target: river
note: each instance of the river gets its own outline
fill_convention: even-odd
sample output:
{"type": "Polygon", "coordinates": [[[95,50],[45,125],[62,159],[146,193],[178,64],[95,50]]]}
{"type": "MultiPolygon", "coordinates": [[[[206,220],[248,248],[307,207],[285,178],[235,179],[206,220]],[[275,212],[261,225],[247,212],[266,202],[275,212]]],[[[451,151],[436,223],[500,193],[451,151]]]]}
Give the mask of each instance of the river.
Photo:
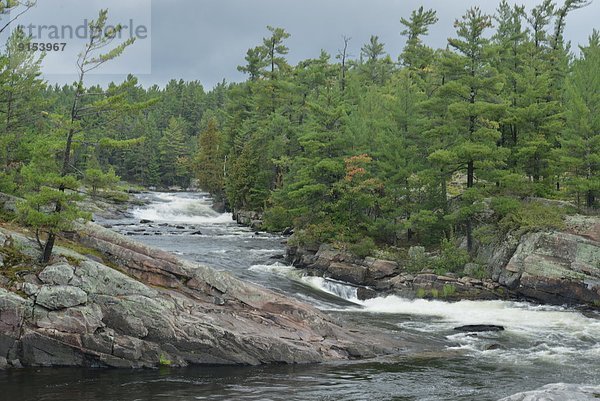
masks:
{"type": "MultiPolygon", "coordinates": [[[[149,205],[132,209],[130,217],[122,220],[99,222],[149,245],[172,252],[184,258],[203,263],[308,302],[323,310],[360,325],[379,327],[382,331],[399,332],[423,343],[429,352],[387,360],[323,364],[314,366],[208,367],[128,371],[81,369],[25,369],[0,373],[0,400],[79,400],[83,401],[136,400],[479,400],[496,400],[530,390],[541,397],[545,385],[552,384],[550,400],[592,400],[600,397],[600,315],[568,308],[499,301],[466,301],[451,303],[390,297],[359,301],[354,287],[316,277],[308,277],[302,271],[282,263],[284,237],[254,232],[233,222],[230,214],[220,214],[212,211],[209,197],[196,193],[149,193],[140,195],[149,205]],[[454,332],[453,327],[468,324],[497,324],[505,326],[506,331],[474,334],[454,332]],[[140,220],[152,221],[141,225],[140,220]]],[[[526,395],[515,395],[513,400],[525,400],[526,395]]]]}

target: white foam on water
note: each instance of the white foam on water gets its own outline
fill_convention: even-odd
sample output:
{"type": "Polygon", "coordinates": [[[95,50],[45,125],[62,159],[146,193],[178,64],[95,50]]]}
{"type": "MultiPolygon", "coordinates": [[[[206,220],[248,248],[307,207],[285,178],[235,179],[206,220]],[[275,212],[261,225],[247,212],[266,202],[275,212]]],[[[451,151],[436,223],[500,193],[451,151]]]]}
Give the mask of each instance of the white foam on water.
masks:
{"type": "Polygon", "coordinates": [[[222,214],[215,211],[211,208],[210,200],[200,194],[157,193],[154,195],[163,202],[155,202],[150,205],[143,207],[135,208],[132,212],[135,218],[159,222],[187,224],[217,224],[232,223],[232,215],[227,213],[222,214]]]}
{"type": "Polygon", "coordinates": [[[600,398],[600,386],[596,385],[567,384],[563,383],[553,383],[544,386],[536,390],[518,393],[500,400],[498,401],[592,401],[600,398]]]}
{"type": "MultiPolygon", "coordinates": [[[[425,316],[430,319],[418,323],[410,322],[422,332],[430,332],[448,331],[457,326],[476,324],[488,324],[504,326],[506,330],[501,332],[479,333],[475,336],[464,333],[452,333],[445,338],[456,344],[448,348],[462,350],[468,353],[490,358],[496,362],[516,365],[545,363],[576,366],[582,360],[600,360],[600,320],[587,317],[578,312],[559,307],[533,305],[520,302],[492,301],[463,301],[451,303],[432,300],[409,300],[394,296],[378,298],[360,302],[365,312],[425,316]],[[500,347],[489,349],[490,345],[499,343],[500,347]]],[[[401,328],[404,323],[398,323],[401,328]]]]}
{"type": "Polygon", "coordinates": [[[314,276],[303,276],[300,280],[313,288],[338,297],[354,303],[358,303],[357,288],[346,284],[314,276]]]}
{"type": "Polygon", "coordinates": [[[600,321],[586,317],[580,313],[557,307],[542,307],[520,302],[494,301],[472,301],[466,300],[452,303],[440,301],[419,299],[411,300],[395,296],[388,296],[362,301],[363,311],[378,313],[387,313],[436,317],[443,321],[464,325],[475,324],[485,324],[500,325],[525,331],[542,328],[567,329],[580,335],[591,335],[595,337],[600,334],[600,321]]]}
{"type": "Polygon", "coordinates": [[[261,264],[253,265],[248,269],[251,271],[258,272],[262,272],[272,274],[276,274],[281,275],[288,276],[297,270],[292,266],[278,263],[268,265],[266,264],[261,264]]]}
{"type": "Polygon", "coordinates": [[[381,297],[362,301],[357,299],[357,288],[318,277],[303,277],[302,280],[314,288],[360,305],[360,307],[343,309],[356,312],[389,314],[398,315],[397,325],[401,328],[427,333],[450,333],[445,338],[450,341],[449,349],[462,350],[470,354],[475,354],[512,365],[545,363],[569,365],[573,366],[583,360],[600,360],[600,320],[587,317],[576,311],[556,306],[543,306],[520,302],[494,301],[470,301],[448,302],[419,299],[412,300],[395,296],[381,297]],[[454,332],[453,327],[478,324],[500,325],[505,327],[505,331],[471,334],[454,332]],[[500,346],[490,348],[491,344],[500,346]]]}

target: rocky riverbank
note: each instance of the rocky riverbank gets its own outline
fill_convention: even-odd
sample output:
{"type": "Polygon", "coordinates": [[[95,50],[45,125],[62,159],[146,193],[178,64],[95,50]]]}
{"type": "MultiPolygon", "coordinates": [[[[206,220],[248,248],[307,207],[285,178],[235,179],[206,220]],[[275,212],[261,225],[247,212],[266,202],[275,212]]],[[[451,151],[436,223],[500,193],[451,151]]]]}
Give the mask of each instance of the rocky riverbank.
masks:
{"type": "Polygon", "coordinates": [[[449,300],[472,299],[505,299],[511,296],[512,292],[507,288],[490,279],[482,279],[465,276],[461,277],[453,274],[439,275],[430,270],[423,270],[419,272],[407,271],[405,265],[396,261],[371,258],[358,258],[346,252],[335,249],[329,245],[323,244],[317,250],[293,246],[287,247],[286,260],[297,267],[307,269],[310,273],[349,283],[358,286],[357,294],[361,300],[383,295],[397,295],[409,297],[437,298],[449,300]]]}
{"type": "Polygon", "coordinates": [[[554,304],[587,305],[600,308],[600,218],[577,215],[566,217],[565,229],[560,231],[534,232],[518,237],[508,236],[501,241],[479,247],[477,258],[479,265],[470,264],[464,267],[465,274],[436,274],[431,270],[409,271],[407,261],[397,261],[368,258],[361,259],[327,245],[311,249],[288,245],[287,260],[295,266],[308,269],[312,273],[360,286],[358,294],[365,298],[386,294],[455,300],[462,299],[492,299],[523,298],[543,303],[554,304]],[[469,277],[471,271],[482,273],[485,277],[469,277]]]}
{"type": "Polygon", "coordinates": [[[399,353],[407,349],[409,343],[343,324],[310,306],[204,266],[180,259],[171,254],[148,247],[92,223],[77,226],[71,237],[72,242],[63,242],[57,249],[51,265],[41,266],[35,262],[38,251],[27,232],[6,225],[0,229],[0,349],[0,367],[40,366],[155,367],[160,365],[183,366],[190,364],[226,364],[307,363],[370,357],[399,353]]]}
{"type": "Polygon", "coordinates": [[[263,225],[263,218],[262,213],[256,211],[234,210],[232,214],[234,219],[237,223],[251,228],[254,230],[261,230],[263,225]]]}

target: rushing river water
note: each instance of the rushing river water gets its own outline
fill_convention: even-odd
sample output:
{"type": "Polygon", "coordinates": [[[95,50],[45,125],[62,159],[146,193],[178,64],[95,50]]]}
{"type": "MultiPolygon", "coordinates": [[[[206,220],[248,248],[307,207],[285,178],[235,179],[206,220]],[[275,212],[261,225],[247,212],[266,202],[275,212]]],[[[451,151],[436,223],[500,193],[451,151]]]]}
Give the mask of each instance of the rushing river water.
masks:
{"type": "Polygon", "coordinates": [[[29,369],[0,373],[0,400],[79,400],[83,401],[136,400],[470,400],[496,400],[516,394],[511,400],[526,400],[526,395],[517,393],[532,391],[539,396],[547,390],[550,400],[591,400],[600,398],[600,315],[566,308],[497,301],[466,301],[451,303],[390,297],[359,301],[354,287],[310,276],[281,262],[283,253],[282,237],[256,233],[233,222],[229,214],[219,214],[210,209],[210,199],[195,193],[153,193],[141,195],[150,204],[132,210],[130,218],[102,223],[147,244],[231,273],[237,276],[298,298],[359,325],[375,326],[392,333],[397,332],[421,342],[428,351],[391,360],[336,363],[311,366],[209,367],[131,371],[79,369],[29,369]],[[470,334],[453,332],[454,327],[468,324],[498,324],[507,327],[503,332],[470,334]],[[551,383],[550,389],[539,389],[551,383]],[[141,219],[152,223],[140,224],[141,219]]]}

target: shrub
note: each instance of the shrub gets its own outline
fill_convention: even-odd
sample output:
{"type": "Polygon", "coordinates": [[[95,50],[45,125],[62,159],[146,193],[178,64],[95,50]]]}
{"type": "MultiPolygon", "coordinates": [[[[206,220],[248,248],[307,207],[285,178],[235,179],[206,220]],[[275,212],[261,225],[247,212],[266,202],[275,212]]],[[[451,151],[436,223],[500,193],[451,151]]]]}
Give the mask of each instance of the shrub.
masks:
{"type": "Polygon", "coordinates": [[[455,286],[450,284],[447,284],[443,286],[442,291],[442,298],[447,298],[451,296],[456,293],[456,288],[455,286]]]}
{"type": "Polygon", "coordinates": [[[266,210],[264,214],[264,228],[268,231],[282,231],[291,226],[292,226],[291,219],[291,214],[285,207],[277,206],[266,210]]]}
{"type": "Polygon", "coordinates": [[[436,273],[440,274],[444,274],[448,272],[459,272],[463,270],[465,264],[469,262],[470,258],[467,251],[456,247],[451,240],[444,239],[441,244],[441,252],[439,257],[435,259],[434,264],[436,273]]]}
{"type": "Polygon", "coordinates": [[[110,189],[114,188],[120,179],[115,173],[114,169],[111,168],[108,172],[104,172],[99,168],[89,168],[84,171],[83,183],[91,188],[93,197],[97,194],[99,189],[110,189]]]}
{"type": "Polygon", "coordinates": [[[372,255],[376,247],[375,242],[369,237],[364,237],[356,242],[348,245],[348,251],[353,254],[361,258],[364,258],[372,255]]]}
{"type": "Polygon", "coordinates": [[[522,235],[528,232],[543,230],[558,229],[564,228],[564,218],[566,211],[561,208],[548,205],[535,201],[521,203],[520,207],[511,211],[499,221],[499,227],[502,233],[507,233],[513,231],[518,235],[522,235]]]}
{"type": "Polygon", "coordinates": [[[499,197],[491,199],[491,206],[495,213],[501,218],[505,216],[518,210],[521,206],[521,202],[515,198],[507,197],[499,197]]]}
{"type": "Polygon", "coordinates": [[[424,247],[419,246],[415,246],[410,248],[408,252],[407,270],[410,272],[418,272],[423,270],[427,268],[430,263],[430,258],[426,255],[424,247]]]}
{"type": "Polygon", "coordinates": [[[129,202],[130,198],[131,198],[129,194],[125,192],[118,191],[114,191],[110,190],[112,191],[106,191],[101,193],[101,198],[116,203],[125,203],[129,202]]]}
{"type": "Polygon", "coordinates": [[[438,240],[443,234],[445,223],[443,219],[441,219],[439,215],[432,211],[428,210],[420,210],[419,212],[412,214],[408,222],[408,228],[412,229],[419,241],[421,243],[427,246],[430,245],[437,244],[438,240]]]}
{"type": "Polygon", "coordinates": [[[301,230],[297,230],[290,244],[292,245],[313,246],[334,241],[339,235],[340,230],[330,222],[323,222],[318,224],[312,224],[301,230]]]}
{"type": "Polygon", "coordinates": [[[172,364],[171,360],[167,359],[167,357],[163,355],[161,355],[159,359],[159,365],[162,366],[169,366],[172,364]]]}
{"type": "Polygon", "coordinates": [[[485,224],[475,229],[473,234],[476,239],[480,244],[484,245],[488,245],[493,243],[497,239],[498,235],[498,230],[496,226],[492,224],[485,224]]]}

